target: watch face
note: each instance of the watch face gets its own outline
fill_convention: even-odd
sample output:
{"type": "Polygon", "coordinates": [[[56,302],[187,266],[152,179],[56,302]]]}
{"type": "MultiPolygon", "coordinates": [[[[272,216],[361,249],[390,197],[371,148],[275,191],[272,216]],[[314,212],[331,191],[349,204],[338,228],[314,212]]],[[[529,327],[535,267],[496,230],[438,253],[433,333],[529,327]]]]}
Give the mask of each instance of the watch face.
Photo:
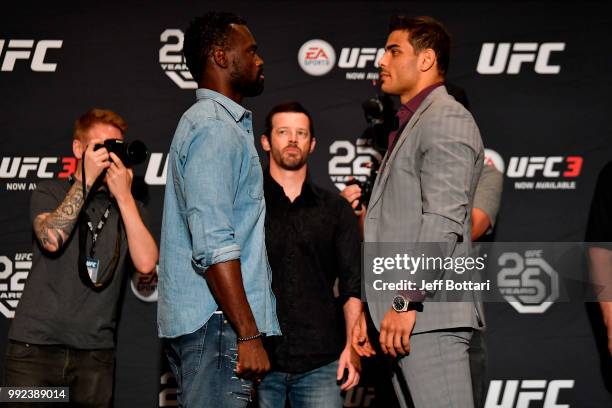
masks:
{"type": "Polygon", "coordinates": [[[397,311],[402,311],[405,307],[406,303],[405,299],[401,296],[396,296],[393,301],[393,309],[397,311]]]}

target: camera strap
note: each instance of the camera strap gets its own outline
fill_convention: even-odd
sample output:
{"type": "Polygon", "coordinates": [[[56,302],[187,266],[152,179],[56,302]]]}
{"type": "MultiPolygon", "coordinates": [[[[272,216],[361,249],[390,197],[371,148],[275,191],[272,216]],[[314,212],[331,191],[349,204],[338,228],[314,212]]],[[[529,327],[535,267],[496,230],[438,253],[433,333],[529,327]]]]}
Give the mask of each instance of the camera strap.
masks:
{"type": "Polygon", "coordinates": [[[81,165],[81,171],[82,191],[84,203],[88,202],[87,201],[87,191],[86,187],[85,162],[85,156],[86,152],[84,151],[82,156],[81,165]]]}

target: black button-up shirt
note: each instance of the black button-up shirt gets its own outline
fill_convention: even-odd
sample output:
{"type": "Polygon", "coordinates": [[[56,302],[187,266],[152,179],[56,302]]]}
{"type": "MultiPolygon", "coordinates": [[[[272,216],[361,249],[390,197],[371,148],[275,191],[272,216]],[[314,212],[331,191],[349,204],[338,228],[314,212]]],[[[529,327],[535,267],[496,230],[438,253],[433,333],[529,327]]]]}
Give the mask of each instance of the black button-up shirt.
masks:
{"type": "Polygon", "coordinates": [[[265,342],[273,370],[292,373],[301,373],[318,368],[337,359],[346,344],[345,325],[341,306],[351,297],[360,298],[360,240],[357,220],[349,203],[337,193],[324,190],[307,181],[303,184],[301,194],[291,203],[283,189],[270,175],[268,170],[265,175],[264,190],[267,210],[265,224],[266,246],[273,277],[272,284],[277,303],[277,313],[283,336],[271,336],[265,342]],[[339,281],[339,298],[335,298],[333,288],[337,277],[339,281]]]}

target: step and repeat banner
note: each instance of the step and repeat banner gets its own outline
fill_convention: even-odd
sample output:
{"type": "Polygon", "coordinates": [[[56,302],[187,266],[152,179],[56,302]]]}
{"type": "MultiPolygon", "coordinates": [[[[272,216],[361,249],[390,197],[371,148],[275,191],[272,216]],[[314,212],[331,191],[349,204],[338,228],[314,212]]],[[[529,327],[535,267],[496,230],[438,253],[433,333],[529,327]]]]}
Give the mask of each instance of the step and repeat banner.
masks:
{"type": "MultiPolygon", "coordinates": [[[[261,135],[265,113],[278,102],[298,99],[313,115],[318,142],[309,167],[314,182],[329,189],[340,189],[351,175],[362,179],[369,170],[362,163],[382,158],[364,136],[367,126],[361,103],[379,94],[377,60],[382,54],[391,14],[430,15],[444,23],[454,39],[448,80],[465,93],[482,134],[488,159],[505,175],[502,205],[492,239],[501,242],[582,242],[590,203],[599,170],[612,159],[611,90],[612,55],[609,45],[612,35],[611,7],[605,3],[499,2],[248,2],[168,1],[164,2],[32,3],[26,1],[3,5],[0,24],[0,352],[4,354],[7,333],[32,263],[32,236],[28,213],[30,195],[40,180],[69,177],[77,164],[70,151],[73,120],[92,107],[112,109],[122,115],[130,126],[125,139],[145,141],[151,153],[147,162],[135,168],[135,186],[151,214],[153,234],[159,238],[169,145],[180,115],[195,101],[195,84],[182,58],[183,31],[193,17],[221,7],[245,17],[265,61],[266,87],[263,95],[243,102],[254,114],[255,134],[261,135]]],[[[609,407],[612,402],[612,374],[597,304],[581,302],[555,302],[560,293],[550,282],[556,271],[546,266],[543,252],[534,247],[518,256],[539,259],[516,273],[516,294],[507,297],[508,302],[486,304],[488,353],[489,357],[487,407],[609,407]],[[523,303],[520,293],[529,284],[536,294],[523,303]]],[[[156,279],[136,277],[126,282],[117,334],[116,407],[163,407],[176,405],[176,387],[156,335],[156,279]]],[[[345,407],[395,407],[386,360],[366,361],[361,385],[346,395],[345,407]]]]}

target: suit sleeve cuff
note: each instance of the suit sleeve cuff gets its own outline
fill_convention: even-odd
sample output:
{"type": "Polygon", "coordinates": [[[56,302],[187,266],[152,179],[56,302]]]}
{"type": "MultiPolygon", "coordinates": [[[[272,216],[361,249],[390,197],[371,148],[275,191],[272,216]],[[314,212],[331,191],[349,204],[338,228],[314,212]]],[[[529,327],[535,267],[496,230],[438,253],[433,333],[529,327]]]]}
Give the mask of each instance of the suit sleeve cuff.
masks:
{"type": "Polygon", "coordinates": [[[423,302],[426,296],[426,292],[425,291],[417,290],[410,290],[408,291],[399,291],[397,295],[401,295],[406,298],[411,302],[423,302]]]}

